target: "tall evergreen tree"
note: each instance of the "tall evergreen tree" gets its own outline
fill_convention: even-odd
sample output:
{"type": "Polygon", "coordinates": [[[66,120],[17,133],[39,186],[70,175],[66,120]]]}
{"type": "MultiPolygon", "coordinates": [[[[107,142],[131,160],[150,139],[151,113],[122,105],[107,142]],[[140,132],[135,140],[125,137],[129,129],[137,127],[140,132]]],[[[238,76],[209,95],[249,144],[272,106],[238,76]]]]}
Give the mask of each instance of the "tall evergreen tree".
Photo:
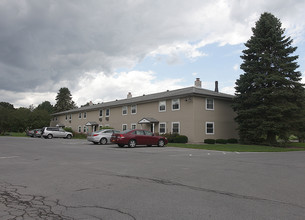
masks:
{"type": "Polygon", "coordinates": [[[72,97],[71,93],[69,89],[65,87],[62,88],[61,87],[56,97],[56,101],[57,101],[55,105],[55,112],[59,112],[69,110],[77,107],[76,106],[76,105],[72,99],[72,97]]]}
{"type": "Polygon", "coordinates": [[[296,132],[298,128],[296,125],[303,115],[302,114],[304,95],[304,90],[303,86],[300,82],[301,78],[301,73],[296,69],[299,67],[296,61],[298,57],[291,54],[298,48],[291,46],[293,39],[284,36],[284,29],[282,29],[280,20],[270,13],[263,13],[252,30],[253,34],[249,40],[245,43],[246,48],[243,52],[242,58],[243,62],[240,67],[244,72],[236,82],[236,92],[233,107],[237,114],[236,120],[239,126],[239,132],[241,140],[249,143],[266,141],[270,144],[276,144],[276,136],[286,139],[289,134],[296,132]]]}

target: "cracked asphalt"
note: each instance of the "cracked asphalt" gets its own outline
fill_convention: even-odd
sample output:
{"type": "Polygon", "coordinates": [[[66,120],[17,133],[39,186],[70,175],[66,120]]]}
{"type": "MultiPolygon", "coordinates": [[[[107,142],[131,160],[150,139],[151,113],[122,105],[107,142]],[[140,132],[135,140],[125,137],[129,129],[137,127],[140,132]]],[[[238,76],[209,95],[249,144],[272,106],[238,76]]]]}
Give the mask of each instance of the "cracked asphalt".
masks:
{"type": "Polygon", "coordinates": [[[305,159],[305,152],[269,153],[234,153],[165,147],[161,148],[155,147],[119,148],[114,145],[94,145],[84,140],[44,139],[0,137],[0,220],[46,219],[50,220],[65,219],[165,219],[266,219],[305,219],[305,159]]]}

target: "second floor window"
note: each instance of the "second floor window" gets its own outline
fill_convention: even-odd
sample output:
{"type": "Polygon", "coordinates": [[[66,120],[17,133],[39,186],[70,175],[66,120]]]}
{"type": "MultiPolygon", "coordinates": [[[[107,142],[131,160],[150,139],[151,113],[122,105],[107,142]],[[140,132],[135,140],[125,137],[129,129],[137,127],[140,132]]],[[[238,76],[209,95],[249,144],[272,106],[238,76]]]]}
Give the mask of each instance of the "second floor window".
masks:
{"type": "Polygon", "coordinates": [[[99,112],[99,117],[103,117],[103,111],[102,108],[99,112]]]}
{"type": "Polygon", "coordinates": [[[173,99],[172,102],[172,110],[179,110],[180,108],[180,100],[178,99],[173,99]]]}
{"type": "Polygon", "coordinates": [[[86,119],[87,115],[87,112],[84,112],[83,114],[83,118],[86,119]]]}
{"type": "Polygon", "coordinates": [[[209,110],[214,110],[214,99],[210,98],[206,98],[206,109],[209,110]]]}
{"type": "Polygon", "coordinates": [[[165,112],[166,110],[166,101],[160,101],[159,104],[159,112],[165,112]]]}
{"type": "Polygon", "coordinates": [[[122,109],[122,115],[127,115],[128,111],[128,110],[127,106],[123,106],[122,109]]]}
{"type": "Polygon", "coordinates": [[[105,117],[106,115],[106,117],[110,116],[110,109],[106,109],[105,117]]]}
{"type": "Polygon", "coordinates": [[[131,114],[136,114],[137,112],[137,105],[132,105],[131,108],[131,114]]]}
{"type": "Polygon", "coordinates": [[[79,113],[79,119],[83,118],[82,117],[82,113],[79,113]]]}

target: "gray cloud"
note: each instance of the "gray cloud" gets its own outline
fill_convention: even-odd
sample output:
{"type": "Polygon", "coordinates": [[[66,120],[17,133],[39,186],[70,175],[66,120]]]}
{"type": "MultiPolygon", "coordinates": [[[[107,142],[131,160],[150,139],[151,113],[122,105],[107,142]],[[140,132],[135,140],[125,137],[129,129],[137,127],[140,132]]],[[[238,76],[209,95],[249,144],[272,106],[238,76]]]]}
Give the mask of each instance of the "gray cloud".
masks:
{"type": "MultiPolygon", "coordinates": [[[[243,4],[238,1],[210,1],[195,0],[183,1],[169,0],[165,1],[161,0],[123,0],[119,1],[107,0],[76,0],[72,1],[34,0],[0,0],[0,90],[22,92],[54,92],[58,91],[57,83],[62,82],[72,90],[78,86],[77,81],[82,74],[88,71],[103,72],[109,75],[119,68],[131,68],[148,54],[163,45],[170,45],[176,42],[196,42],[204,40],[210,43],[217,41],[224,43],[240,43],[250,32],[247,19],[257,12],[261,13],[266,5],[262,2],[258,5],[252,1],[243,4]],[[244,26],[235,26],[236,20],[244,26]]],[[[280,5],[276,0],[267,4],[267,9],[271,10],[274,5],[280,5]]],[[[283,14],[287,15],[288,8],[283,14]]],[[[296,11],[296,6],[291,8],[296,11]]],[[[298,7],[304,7],[304,3],[298,7]]]]}

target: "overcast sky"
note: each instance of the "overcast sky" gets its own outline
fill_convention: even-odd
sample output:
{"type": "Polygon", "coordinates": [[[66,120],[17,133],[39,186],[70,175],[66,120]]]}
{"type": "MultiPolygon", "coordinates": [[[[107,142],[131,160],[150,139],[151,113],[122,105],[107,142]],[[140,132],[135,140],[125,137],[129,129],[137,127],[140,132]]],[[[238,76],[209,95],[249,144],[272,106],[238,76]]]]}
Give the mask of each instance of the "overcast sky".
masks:
{"type": "Polygon", "coordinates": [[[187,0],[75,0],[71,1],[53,0],[0,0],[0,101],[8,102],[17,107],[27,107],[32,104],[36,106],[44,101],[49,101],[54,105],[56,95],[61,87],[67,87],[71,91],[73,99],[79,106],[91,101],[95,103],[125,98],[129,91],[135,96],[180,88],[193,85],[195,78],[200,78],[204,88],[214,90],[214,81],[218,80],[221,92],[234,94],[235,81],[242,72],[239,68],[241,61],[240,56],[246,42],[252,34],[251,30],[261,13],[270,12],[281,20],[286,36],[291,36],[297,49],[294,55],[299,55],[299,69],[305,78],[305,0],[275,0],[271,1],[261,0],[187,0]]]}

